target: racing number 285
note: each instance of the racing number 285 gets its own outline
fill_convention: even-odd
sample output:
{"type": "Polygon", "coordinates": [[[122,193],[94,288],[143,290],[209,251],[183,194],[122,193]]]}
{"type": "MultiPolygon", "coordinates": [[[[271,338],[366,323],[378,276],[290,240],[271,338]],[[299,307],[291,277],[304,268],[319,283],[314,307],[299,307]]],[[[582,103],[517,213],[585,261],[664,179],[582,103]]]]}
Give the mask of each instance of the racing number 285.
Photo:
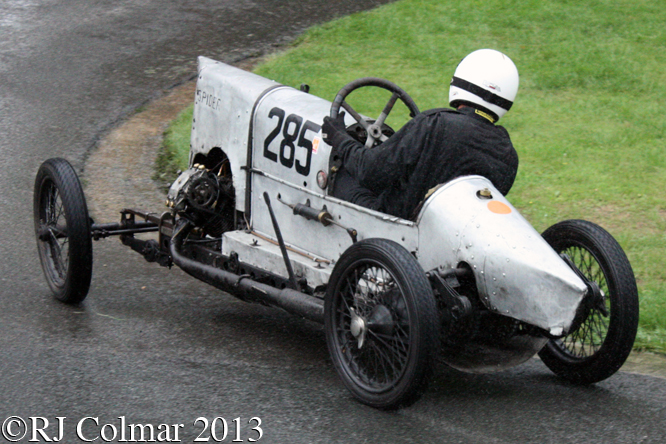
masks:
{"type": "Polygon", "coordinates": [[[296,172],[304,176],[308,176],[310,171],[313,147],[312,140],[306,137],[306,133],[310,131],[314,133],[318,133],[321,126],[308,120],[303,123],[303,118],[295,114],[290,114],[285,119],[285,111],[278,107],[273,107],[267,116],[271,119],[277,117],[277,124],[274,129],[270,132],[264,142],[264,157],[273,161],[278,162],[287,168],[295,168],[296,172]],[[270,145],[281,132],[283,137],[279,147],[279,153],[274,152],[269,149],[270,145]],[[296,158],[296,147],[305,149],[305,163],[302,163],[300,159],[296,158]]]}

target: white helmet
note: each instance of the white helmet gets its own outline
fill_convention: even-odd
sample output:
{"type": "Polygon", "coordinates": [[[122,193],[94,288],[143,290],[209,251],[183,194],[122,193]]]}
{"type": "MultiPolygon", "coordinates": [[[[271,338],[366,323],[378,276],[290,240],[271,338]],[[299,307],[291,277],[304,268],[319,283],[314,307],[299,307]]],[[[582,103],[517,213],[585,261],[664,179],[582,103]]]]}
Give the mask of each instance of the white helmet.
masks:
{"type": "Polygon", "coordinates": [[[473,52],[464,58],[457,67],[451,82],[449,93],[449,104],[455,108],[462,104],[468,104],[487,112],[499,119],[510,109],[517,94],[519,83],[518,69],[508,56],[498,51],[490,49],[482,49],[473,52]]]}

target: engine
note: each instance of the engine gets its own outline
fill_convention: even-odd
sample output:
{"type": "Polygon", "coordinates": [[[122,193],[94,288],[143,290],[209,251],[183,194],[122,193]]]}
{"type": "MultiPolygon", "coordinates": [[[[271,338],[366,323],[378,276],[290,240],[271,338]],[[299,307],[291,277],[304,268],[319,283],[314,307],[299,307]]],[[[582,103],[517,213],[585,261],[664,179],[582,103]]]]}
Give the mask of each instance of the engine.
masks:
{"type": "Polygon", "coordinates": [[[166,205],[179,215],[190,220],[200,228],[205,235],[216,237],[227,231],[234,230],[235,194],[230,174],[223,174],[223,168],[219,168],[219,172],[208,169],[203,165],[195,164],[193,167],[183,172],[171,186],[168,193],[166,205]]]}

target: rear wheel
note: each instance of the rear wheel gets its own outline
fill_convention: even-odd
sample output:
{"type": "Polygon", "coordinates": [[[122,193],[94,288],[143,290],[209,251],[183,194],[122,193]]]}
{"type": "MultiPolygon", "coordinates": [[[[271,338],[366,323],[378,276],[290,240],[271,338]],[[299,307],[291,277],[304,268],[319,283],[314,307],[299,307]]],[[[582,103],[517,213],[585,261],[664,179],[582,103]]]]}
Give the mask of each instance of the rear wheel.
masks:
{"type": "Polygon", "coordinates": [[[631,266],[621,247],[608,232],[593,223],[581,220],[567,220],[552,226],[543,233],[544,238],[587,281],[590,289],[579,309],[571,332],[563,338],[550,340],[539,354],[543,362],[555,373],[574,383],[586,384],[598,382],[611,376],[622,366],[632,349],[638,326],[639,303],[635,279],[631,266]]]}
{"type": "Polygon", "coordinates": [[[390,409],[408,405],[416,401],[424,391],[431,376],[439,343],[437,308],[431,287],[421,267],[411,254],[397,243],[383,239],[369,239],[354,243],[341,257],[330,279],[326,297],[325,310],[326,340],[333,362],[345,385],[358,400],[373,407],[390,409]]]}
{"type": "Polygon", "coordinates": [[[66,303],[79,303],[87,296],[90,285],[92,273],[92,245],[90,221],[84,194],[78,178],[72,166],[65,159],[53,158],[44,162],[39,169],[35,180],[34,197],[34,220],[38,251],[46,279],[56,299],[66,303]]]}

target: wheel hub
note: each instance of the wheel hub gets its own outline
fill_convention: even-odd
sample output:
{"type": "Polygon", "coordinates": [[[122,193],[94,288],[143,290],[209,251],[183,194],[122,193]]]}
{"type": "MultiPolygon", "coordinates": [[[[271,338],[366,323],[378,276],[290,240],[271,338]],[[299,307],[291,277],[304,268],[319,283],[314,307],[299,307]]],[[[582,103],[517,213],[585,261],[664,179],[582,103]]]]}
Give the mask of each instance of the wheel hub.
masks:
{"type": "Polygon", "coordinates": [[[42,225],[38,232],[38,239],[44,242],[48,241],[52,239],[60,239],[68,237],[66,227],[49,225],[42,225]]]}
{"type": "Polygon", "coordinates": [[[367,327],[374,332],[388,336],[392,336],[395,323],[389,309],[384,305],[376,305],[374,308],[367,322],[367,327]]]}
{"type": "Polygon", "coordinates": [[[585,282],[588,288],[583,300],[579,306],[571,326],[567,334],[578,330],[587,320],[590,315],[596,310],[600,312],[603,317],[608,317],[609,313],[605,303],[606,297],[604,293],[596,282],[587,280],[585,282]]]}
{"type": "Polygon", "coordinates": [[[591,281],[587,284],[590,292],[590,305],[592,309],[596,309],[600,311],[604,317],[608,317],[609,314],[605,302],[606,298],[605,294],[596,282],[591,281]]]}
{"type": "Polygon", "coordinates": [[[352,320],[351,321],[350,330],[354,338],[357,339],[358,349],[362,348],[364,342],[365,336],[367,329],[367,324],[364,318],[356,313],[355,308],[350,308],[352,320]]]}
{"type": "Polygon", "coordinates": [[[389,309],[385,306],[380,304],[374,307],[367,319],[357,313],[355,309],[351,308],[351,316],[350,331],[353,337],[357,340],[358,348],[361,349],[365,341],[365,337],[368,330],[382,335],[389,336],[393,334],[395,323],[389,309]]]}

